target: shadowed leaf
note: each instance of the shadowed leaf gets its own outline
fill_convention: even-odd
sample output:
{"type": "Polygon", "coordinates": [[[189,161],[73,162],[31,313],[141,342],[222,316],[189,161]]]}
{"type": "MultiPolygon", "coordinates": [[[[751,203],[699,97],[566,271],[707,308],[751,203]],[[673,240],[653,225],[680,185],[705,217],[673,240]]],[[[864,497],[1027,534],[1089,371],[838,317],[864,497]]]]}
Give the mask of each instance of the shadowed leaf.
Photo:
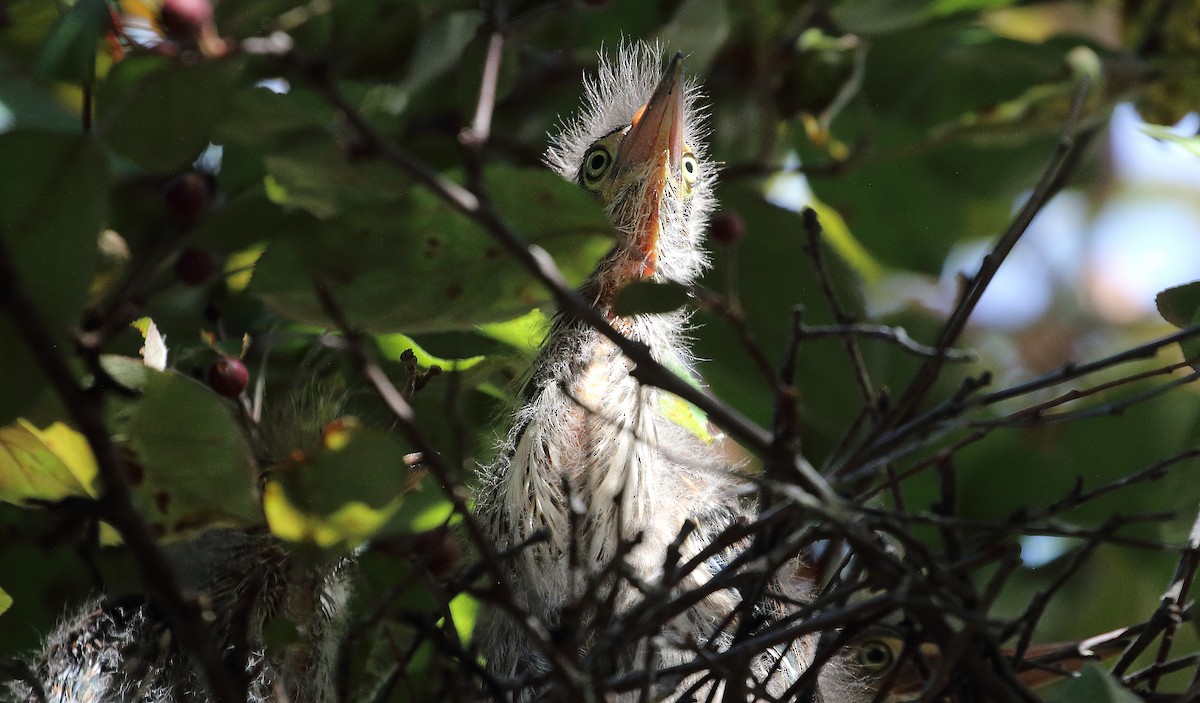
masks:
{"type": "Polygon", "coordinates": [[[127,438],[123,444],[130,452],[135,471],[129,482],[145,518],[155,530],[166,536],[172,536],[208,526],[261,524],[262,518],[254,491],[256,473],[251,450],[227,405],[208,388],[186,377],[170,372],[157,372],[147,368],[148,374],[143,397],[122,407],[116,420],[127,438]]]}
{"type": "Polygon", "coordinates": [[[133,56],[116,65],[101,88],[97,102],[99,131],[114,149],[139,165],[156,172],[167,172],[181,168],[197,157],[209,142],[211,132],[221,114],[226,99],[240,70],[240,62],[232,60],[207,61],[193,66],[183,66],[154,57],[133,56]]]}
{"type": "MultiPolygon", "coordinates": [[[[296,321],[328,327],[332,324],[312,291],[312,280],[323,280],[352,325],[366,331],[416,333],[470,328],[474,325],[507,320],[549,300],[549,294],[487,232],[422,189],[415,192],[409,211],[383,206],[358,208],[350,217],[334,220],[317,241],[279,242],[269,248],[257,265],[249,288],[273,310],[296,321]]],[[[611,246],[610,227],[598,205],[578,188],[547,171],[493,167],[486,172],[486,184],[494,204],[522,237],[550,252],[572,285],[578,284],[611,246]]]]}
{"type": "MultiPolygon", "coordinates": [[[[0,229],[0,240],[9,248],[26,297],[33,303],[42,322],[60,343],[67,344],[63,332],[76,322],[98,259],[97,241],[106,213],[106,187],[109,175],[103,156],[93,140],[75,136],[17,131],[0,136],[0,229]]],[[[44,383],[40,368],[8,315],[0,315],[0,368],[25,370],[8,376],[0,396],[0,423],[11,421],[37,400],[44,383]]]]}

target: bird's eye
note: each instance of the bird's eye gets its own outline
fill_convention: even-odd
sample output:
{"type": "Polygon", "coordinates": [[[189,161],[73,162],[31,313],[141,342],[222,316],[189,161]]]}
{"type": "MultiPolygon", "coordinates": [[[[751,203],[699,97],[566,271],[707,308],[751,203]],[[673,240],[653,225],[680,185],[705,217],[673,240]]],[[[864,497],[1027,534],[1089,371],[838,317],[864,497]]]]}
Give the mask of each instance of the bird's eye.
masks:
{"type": "Polygon", "coordinates": [[[885,642],[878,640],[873,640],[864,643],[859,649],[857,659],[860,666],[873,671],[880,671],[889,668],[894,660],[894,652],[885,642]]]}
{"type": "Polygon", "coordinates": [[[603,144],[592,147],[585,155],[580,173],[580,181],[586,187],[595,187],[608,171],[613,162],[611,152],[603,144]]]}
{"type": "Polygon", "coordinates": [[[695,156],[689,152],[684,154],[681,161],[682,175],[684,183],[688,188],[692,187],[698,179],[699,172],[698,163],[695,156]]]}

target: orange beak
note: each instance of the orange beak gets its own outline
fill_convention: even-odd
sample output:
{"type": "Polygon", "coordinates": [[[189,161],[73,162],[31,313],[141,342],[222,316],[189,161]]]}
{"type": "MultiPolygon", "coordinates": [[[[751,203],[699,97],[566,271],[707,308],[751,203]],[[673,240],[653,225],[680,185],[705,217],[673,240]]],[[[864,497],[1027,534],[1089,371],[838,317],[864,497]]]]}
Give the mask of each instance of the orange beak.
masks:
{"type": "Polygon", "coordinates": [[[676,53],[651,98],[634,116],[629,130],[621,145],[616,160],[621,171],[630,174],[645,173],[644,188],[634,234],[634,244],[642,255],[639,274],[643,279],[654,274],[657,262],[657,242],[660,231],[660,212],[667,179],[679,177],[683,150],[683,106],[682,53],[676,53]]]}

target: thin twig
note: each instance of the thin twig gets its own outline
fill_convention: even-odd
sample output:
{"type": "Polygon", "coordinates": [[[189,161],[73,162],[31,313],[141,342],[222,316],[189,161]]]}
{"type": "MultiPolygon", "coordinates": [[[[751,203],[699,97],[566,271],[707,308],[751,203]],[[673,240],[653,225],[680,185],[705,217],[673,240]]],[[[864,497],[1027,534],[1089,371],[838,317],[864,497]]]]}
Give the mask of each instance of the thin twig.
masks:
{"type": "MultiPolygon", "coordinates": [[[[1063,181],[1069,173],[1067,166],[1077,155],[1085,141],[1077,142],[1075,134],[1086,99],[1094,87],[1089,77],[1083,74],[1074,93],[1069,115],[1062,129],[1056,149],[1035,187],[1007,229],[983,260],[979,270],[969,281],[962,297],[944,324],[935,347],[940,350],[947,350],[958,340],[976,306],[1008,255],[1024,233],[1036,215],[1062,187],[1063,181]]],[[[903,420],[922,399],[938,377],[945,361],[944,356],[938,355],[927,359],[894,405],[883,427],[903,420]]]]}

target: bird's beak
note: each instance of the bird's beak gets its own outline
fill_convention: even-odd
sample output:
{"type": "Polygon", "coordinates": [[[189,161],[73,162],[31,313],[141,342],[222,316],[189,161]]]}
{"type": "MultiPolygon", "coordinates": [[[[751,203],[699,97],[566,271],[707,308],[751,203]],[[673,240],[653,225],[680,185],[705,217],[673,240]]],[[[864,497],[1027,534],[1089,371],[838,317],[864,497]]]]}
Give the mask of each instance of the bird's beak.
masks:
{"type": "Polygon", "coordinates": [[[654,274],[657,262],[657,242],[660,231],[660,211],[668,179],[679,180],[684,145],[683,134],[683,104],[682,53],[676,53],[651,98],[634,116],[629,130],[620,147],[616,161],[623,173],[637,178],[644,191],[640,200],[642,204],[635,223],[634,244],[642,256],[639,274],[644,278],[654,274]],[[636,177],[644,172],[645,181],[636,177]]]}
{"type": "MultiPolygon", "coordinates": [[[[1083,668],[1086,663],[1106,659],[1122,651],[1129,640],[1116,640],[1089,648],[1089,655],[1071,654],[1079,648],[1071,643],[1034,644],[1025,650],[1025,659],[1052,658],[1054,663],[1047,667],[1031,666],[1015,672],[1016,679],[1026,688],[1035,689],[1066,679],[1083,668]]],[[[938,645],[923,642],[919,647],[918,659],[900,663],[903,668],[896,676],[884,701],[915,701],[921,696],[930,676],[941,663],[942,656],[938,645]]],[[[1002,652],[1007,656],[1013,655],[1013,650],[1007,648],[1002,652]]]]}

